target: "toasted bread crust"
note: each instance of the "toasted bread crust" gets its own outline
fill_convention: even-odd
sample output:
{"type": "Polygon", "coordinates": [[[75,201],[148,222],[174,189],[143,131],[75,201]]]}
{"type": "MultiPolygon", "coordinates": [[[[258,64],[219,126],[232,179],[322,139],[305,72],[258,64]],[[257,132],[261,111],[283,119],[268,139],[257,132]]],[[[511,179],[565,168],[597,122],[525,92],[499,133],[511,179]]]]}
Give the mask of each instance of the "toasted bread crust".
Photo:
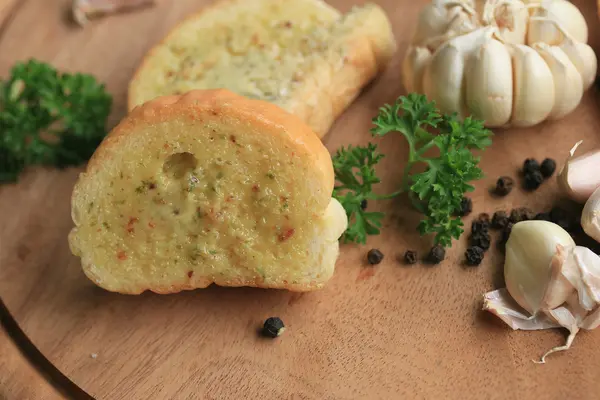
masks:
{"type": "MultiPolygon", "coordinates": [[[[276,105],[260,100],[252,100],[223,89],[215,90],[195,90],[179,96],[166,96],[155,99],[135,108],[112,130],[99,147],[89,162],[86,169],[75,186],[72,197],[73,217],[76,226],[71,233],[69,239],[73,253],[81,256],[80,251],[73,245],[80,223],[76,207],[80,209],[86,194],[80,181],[93,179],[96,171],[105,163],[110,163],[115,153],[123,150],[121,140],[134,132],[140,132],[140,128],[182,118],[200,122],[205,115],[220,115],[226,107],[227,118],[231,120],[239,120],[267,135],[286,135],[298,153],[305,157],[309,157],[320,179],[321,185],[326,193],[332,193],[334,182],[334,177],[330,154],[310,128],[297,117],[284,111],[276,105]]],[[[147,290],[161,294],[173,293],[207,287],[213,283],[218,285],[236,287],[243,286],[285,289],[293,291],[309,291],[321,288],[333,273],[332,256],[334,262],[338,250],[336,237],[335,244],[320,257],[330,260],[325,262],[328,270],[323,271],[321,278],[296,282],[266,282],[259,279],[254,280],[232,277],[212,279],[202,276],[186,276],[177,278],[168,284],[128,285],[116,288],[103,286],[100,270],[82,257],[82,267],[84,272],[91,280],[108,290],[126,294],[139,294],[147,290]]],[[[317,216],[326,210],[315,210],[317,216]]]]}
{"type": "MultiPolygon", "coordinates": [[[[379,72],[387,66],[397,48],[396,42],[391,28],[391,24],[384,11],[376,5],[369,4],[358,12],[354,31],[340,39],[339,45],[349,50],[341,60],[331,59],[330,65],[311,72],[313,76],[310,82],[294,92],[293,96],[281,106],[285,109],[299,117],[322,139],[334,122],[355,99],[365,85],[374,79],[379,72]],[[340,61],[342,65],[334,65],[340,61]]],[[[215,8],[235,6],[241,0],[221,0],[185,19],[177,25],[156,45],[146,54],[130,82],[128,92],[128,109],[136,107],[135,94],[142,81],[143,72],[161,47],[169,43],[180,28],[191,21],[203,18],[205,13],[215,8]]]]}

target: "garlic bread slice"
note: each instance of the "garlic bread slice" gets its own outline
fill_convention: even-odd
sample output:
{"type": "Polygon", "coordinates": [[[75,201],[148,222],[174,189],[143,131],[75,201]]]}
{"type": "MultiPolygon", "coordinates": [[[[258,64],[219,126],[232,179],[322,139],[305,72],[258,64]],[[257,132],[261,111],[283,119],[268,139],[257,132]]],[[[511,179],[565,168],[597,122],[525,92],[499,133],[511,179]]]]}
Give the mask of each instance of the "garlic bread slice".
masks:
{"type": "Polygon", "coordinates": [[[381,7],[371,4],[355,8],[345,16],[321,0],[222,0],[183,21],[146,55],[129,86],[129,109],[161,95],[181,94],[194,89],[208,89],[225,88],[242,95],[272,102],[301,118],[322,138],[334,121],[354,99],[362,88],[387,64],[396,49],[396,44],[388,18],[381,7]]]}
{"type": "Polygon", "coordinates": [[[205,287],[213,283],[223,286],[249,286],[306,291],[321,288],[332,275],[338,252],[338,239],[347,227],[347,216],[340,204],[331,197],[334,179],[330,155],[317,136],[297,117],[268,102],[249,99],[226,90],[190,91],[182,96],[163,96],[137,107],[110,133],[97,150],[75,185],[72,198],[72,216],[75,226],[68,237],[72,252],[80,257],[85,274],[100,287],[116,292],[134,294],[148,290],[158,293],[169,293],[205,287]]]}

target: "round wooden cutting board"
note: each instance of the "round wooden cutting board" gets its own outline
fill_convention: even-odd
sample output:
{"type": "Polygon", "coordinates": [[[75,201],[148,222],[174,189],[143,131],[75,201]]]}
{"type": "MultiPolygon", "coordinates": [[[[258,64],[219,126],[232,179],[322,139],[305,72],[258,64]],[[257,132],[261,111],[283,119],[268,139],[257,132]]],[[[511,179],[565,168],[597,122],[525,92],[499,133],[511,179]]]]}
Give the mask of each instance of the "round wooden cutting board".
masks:
{"type": "MultiPolygon", "coordinates": [[[[402,399],[415,398],[438,399],[598,399],[600,391],[600,331],[581,332],[570,351],[551,356],[545,366],[532,363],[545,351],[565,341],[561,330],[528,332],[512,331],[496,318],[481,311],[482,293],[502,285],[503,256],[495,249],[490,250],[480,268],[467,268],[462,265],[466,236],[455,243],[443,265],[405,267],[396,258],[409,248],[425,252],[431,244],[415,232],[419,216],[402,200],[369,204],[371,208],[384,210],[387,216],[382,235],[369,238],[367,246],[343,245],[334,278],[322,291],[302,294],[274,290],[211,288],[172,295],[118,295],[95,287],[82,273],[78,259],[71,255],[66,238],[71,227],[70,194],[79,170],[37,170],[24,173],[18,184],[0,186],[0,297],[31,342],[70,380],[96,399],[402,399]],[[256,331],[268,316],[281,316],[289,329],[277,340],[261,339],[256,331]],[[386,256],[375,268],[364,265],[368,249],[379,248],[386,256]]],[[[209,0],[163,1],[156,8],[100,20],[78,30],[64,22],[64,0],[22,0],[0,31],[0,76],[6,76],[15,61],[35,57],[64,70],[90,72],[103,81],[114,96],[113,124],[125,114],[126,84],[144,53],[183,17],[207,4],[209,0]]],[[[476,184],[473,215],[523,205],[542,212],[560,200],[554,178],[534,193],[517,190],[500,200],[487,193],[499,175],[515,175],[525,157],[553,157],[562,163],[571,145],[583,138],[583,151],[600,146],[600,93],[591,88],[576,111],[562,120],[528,129],[497,130],[492,147],[483,154],[482,167],[487,176],[476,184]]],[[[383,182],[377,189],[381,193],[392,191],[399,183],[407,149],[400,134],[374,140],[368,132],[378,107],[404,93],[400,77],[400,63],[423,1],[377,0],[389,13],[400,48],[390,68],[360,96],[336,124],[325,140],[331,152],[343,145],[377,141],[386,155],[378,170],[383,182]]],[[[577,0],[590,26],[590,42],[598,49],[600,32],[594,0],[577,0]]],[[[343,12],[362,1],[330,0],[343,12]]]]}

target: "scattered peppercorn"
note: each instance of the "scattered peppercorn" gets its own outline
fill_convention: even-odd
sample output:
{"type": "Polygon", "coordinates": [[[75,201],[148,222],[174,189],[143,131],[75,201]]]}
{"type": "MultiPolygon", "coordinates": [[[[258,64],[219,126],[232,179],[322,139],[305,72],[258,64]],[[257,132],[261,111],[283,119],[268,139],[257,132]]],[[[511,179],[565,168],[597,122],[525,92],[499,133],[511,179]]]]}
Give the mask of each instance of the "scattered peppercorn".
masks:
{"type": "Polygon", "coordinates": [[[525,174],[523,184],[524,182],[524,188],[527,190],[535,190],[539,188],[543,182],[544,178],[541,172],[539,170],[537,171],[530,172],[525,174]]]}
{"type": "Polygon", "coordinates": [[[469,215],[472,211],[472,202],[471,198],[466,197],[462,197],[460,205],[460,209],[455,213],[459,216],[465,216],[469,215]]]}
{"type": "Polygon", "coordinates": [[[376,249],[371,249],[367,254],[367,260],[369,264],[374,265],[378,264],[383,260],[384,256],[382,252],[380,250],[376,249]]]}
{"type": "Polygon", "coordinates": [[[556,169],[556,163],[553,159],[547,158],[545,159],[544,159],[540,167],[540,171],[544,177],[544,178],[548,178],[553,175],[556,169]]]}
{"type": "Polygon", "coordinates": [[[533,218],[536,220],[551,221],[550,217],[550,213],[546,212],[541,212],[543,213],[539,213],[533,218]]]}
{"type": "Polygon", "coordinates": [[[477,220],[487,225],[490,225],[491,219],[490,220],[490,215],[487,213],[480,213],[477,218],[477,220]]]}
{"type": "Polygon", "coordinates": [[[535,215],[531,209],[524,207],[520,207],[512,210],[511,211],[509,219],[513,224],[516,223],[523,221],[530,220],[534,219],[535,215]]]}
{"type": "Polygon", "coordinates": [[[491,237],[488,231],[482,231],[480,232],[475,232],[470,235],[469,240],[470,246],[476,246],[481,248],[481,249],[485,250],[489,249],[491,242],[491,237]]]}
{"type": "Polygon", "coordinates": [[[497,180],[496,184],[495,193],[500,196],[504,196],[508,195],[511,191],[514,185],[514,180],[510,177],[506,176],[502,176],[497,180]]]}
{"type": "Polygon", "coordinates": [[[368,204],[367,200],[365,199],[363,199],[360,204],[361,209],[364,210],[367,208],[368,204]]]}
{"type": "Polygon", "coordinates": [[[567,231],[570,232],[577,229],[578,225],[577,220],[565,210],[557,206],[558,207],[553,207],[549,214],[550,221],[560,226],[567,231]]]}
{"type": "Polygon", "coordinates": [[[417,252],[412,250],[407,250],[404,255],[404,260],[406,264],[416,264],[418,259],[417,252]]]}
{"type": "Polygon", "coordinates": [[[501,248],[504,249],[507,242],[511,233],[512,229],[514,225],[512,222],[509,222],[502,232],[502,236],[500,242],[501,248]]]}
{"type": "Polygon", "coordinates": [[[480,265],[484,257],[484,249],[481,248],[477,246],[473,246],[468,248],[465,252],[465,256],[467,265],[471,266],[475,266],[480,265]]]}
{"type": "Polygon", "coordinates": [[[436,245],[431,248],[431,249],[428,255],[427,260],[429,262],[433,264],[438,264],[445,259],[445,249],[440,245],[436,245]]]}
{"type": "Polygon", "coordinates": [[[527,158],[524,162],[522,170],[524,175],[540,170],[540,165],[537,160],[536,160],[532,158],[527,158]]]}
{"type": "Polygon", "coordinates": [[[471,232],[474,233],[484,232],[488,232],[489,228],[489,224],[486,223],[477,219],[472,222],[471,228],[471,232]]]}
{"type": "Polygon", "coordinates": [[[494,213],[491,224],[492,228],[497,229],[504,229],[509,222],[509,218],[507,212],[502,210],[499,210],[494,213]]]}
{"type": "Polygon", "coordinates": [[[278,317],[269,317],[264,323],[262,333],[265,337],[275,338],[279,336],[284,332],[285,328],[283,321],[278,317]]]}

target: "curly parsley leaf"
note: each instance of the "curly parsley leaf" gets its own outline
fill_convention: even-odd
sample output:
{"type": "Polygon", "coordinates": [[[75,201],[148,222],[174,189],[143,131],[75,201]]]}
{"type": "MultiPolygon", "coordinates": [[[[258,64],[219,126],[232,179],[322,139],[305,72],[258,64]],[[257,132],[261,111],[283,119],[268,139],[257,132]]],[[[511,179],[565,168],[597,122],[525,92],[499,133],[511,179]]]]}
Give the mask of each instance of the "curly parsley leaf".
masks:
{"type": "Polygon", "coordinates": [[[62,167],[81,164],[89,159],[106,134],[106,122],[112,103],[112,98],[106,91],[103,85],[98,83],[92,75],[61,73],[48,64],[34,60],[28,62],[15,64],[8,79],[0,82],[0,125],[3,129],[0,133],[0,183],[16,181],[23,168],[34,164],[62,167]]]}
{"type": "Polygon", "coordinates": [[[334,188],[333,195],[344,207],[349,223],[348,227],[342,238],[343,242],[366,243],[367,235],[375,235],[380,233],[381,224],[384,214],[380,212],[368,212],[363,209],[363,201],[367,200],[388,198],[392,196],[379,196],[373,193],[373,185],[379,183],[380,179],[376,175],[374,166],[384,157],[378,152],[375,144],[369,143],[366,147],[349,145],[338,150],[332,159],[337,184],[334,188]]]}
{"type": "Polygon", "coordinates": [[[408,191],[416,208],[423,212],[424,217],[418,228],[421,235],[435,234],[434,242],[445,247],[451,246],[452,239],[458,239],[463,232],[461,219],[453,215],[459,209],[461,200],[465,193],[474,189],[470,182],[482,178],[482,171],[478,168],[479,158],[473,155],[472,150],[477,149],[482,150],[490,145],[492,133],[483,127],[483,121],[468,117],[461,121],[455,115],[441,115],[433,102],[429,102],[424,95],[412,93],[405,97],[401,97],[392,105],[385,105],[373,120],[375,126],[370,132],[375,136],[383,136],[390,132],[400,132],[406,139],[409,146],[409,158],[405,167],[402,186],[402,191],[408,191]],[[412,167],[418,163],[425,164],[426,168],[423,172],[411,175],[412,167]],[[439,156],[426,156],[427,151],[436,147],[439,151],[439,156]],[[437,135],[429,132],[430,127],[437,130],[437,135]]]}

